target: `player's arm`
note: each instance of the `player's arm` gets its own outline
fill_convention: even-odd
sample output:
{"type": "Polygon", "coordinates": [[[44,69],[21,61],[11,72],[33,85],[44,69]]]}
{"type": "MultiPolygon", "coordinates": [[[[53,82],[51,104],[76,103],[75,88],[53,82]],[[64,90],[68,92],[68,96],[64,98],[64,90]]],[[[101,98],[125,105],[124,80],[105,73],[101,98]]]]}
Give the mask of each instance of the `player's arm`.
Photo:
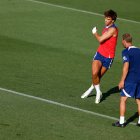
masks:
{"type": "Polygon", "coordinates": [[[101,43],[113,36],[116,31],[116,28],[109,28],[109,30],[103,34],[101,35],[100,35],[96,32],[92,34],[95,36],[99,43],[101,43]]]}
{"type": "Polygon", "coordinates": [[[123,89],[124,87],[124,82],[128,73],[129,67],[129,62],[125,62],[123,65],[123,67],[121,79],[118,86],[120,88],[118,89],[123,89]]]}

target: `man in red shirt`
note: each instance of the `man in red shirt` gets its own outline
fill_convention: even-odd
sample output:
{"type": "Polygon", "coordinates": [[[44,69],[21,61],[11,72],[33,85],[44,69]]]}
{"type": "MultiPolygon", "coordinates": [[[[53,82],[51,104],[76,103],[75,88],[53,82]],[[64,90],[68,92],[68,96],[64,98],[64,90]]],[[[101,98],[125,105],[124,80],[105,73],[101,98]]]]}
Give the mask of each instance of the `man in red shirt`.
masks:
{"type": "Polygon", "coordinates": [[[97,33],[97,29],[95,26],[92,30],[92,33],[93,35],[97,40],[100,44],[94,57],[92,63],[92,84],[90,88],[81,96],[81,98],[85,98],[89,96],[94,88],[96,89],[96,96],[95,103],[99,103],[102,97],[102,93],[100,89],[100,82],[101,78],[110,67],[111,67],[115,54],[116,47],[118,34],[118,30],[115,24],[113,23],[115,22],[117,17],[117,13],[116,12],[112,10],[109,10],[104,12],[105,20],[105,27],[103,28],[102,35],[100,35],[97,33]]]}

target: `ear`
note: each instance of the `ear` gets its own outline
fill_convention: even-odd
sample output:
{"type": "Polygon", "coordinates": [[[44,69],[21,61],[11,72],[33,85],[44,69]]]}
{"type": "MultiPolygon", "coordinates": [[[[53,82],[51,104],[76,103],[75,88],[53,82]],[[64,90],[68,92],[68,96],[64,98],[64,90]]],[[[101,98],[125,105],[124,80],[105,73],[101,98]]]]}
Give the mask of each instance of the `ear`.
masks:
{"type": "Polygon", "coordinates": [[[127,46],[127,43],[125,39],[124,41],[124,45],[127,46]]]}

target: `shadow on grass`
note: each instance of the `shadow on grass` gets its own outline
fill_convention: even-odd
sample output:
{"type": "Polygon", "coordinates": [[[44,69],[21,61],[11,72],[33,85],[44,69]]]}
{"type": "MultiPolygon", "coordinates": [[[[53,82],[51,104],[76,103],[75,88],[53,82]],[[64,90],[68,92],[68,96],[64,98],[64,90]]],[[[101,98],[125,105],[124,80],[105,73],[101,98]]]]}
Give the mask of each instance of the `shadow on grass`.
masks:
{"type": "MultiPolygon", "coordinates": [[[[119,86],[116,86],[112,88],[107,91],[108,92],[103,93],[103,98],[102,96],[101,103],[103,100],[107,100],[105,99],[110,96],[112,94],[119,93],[120,91],[118,87],[119,86]]],[[[131,117],[127,119],[125,125],[127,125],[132,122],[137,118],[138,118],[139,114],[138,116],[138,112],[135,112],[131,117]]],[[[97,96],[96,95],[96,94],[92,94],[87,97],[97,96]]]]}
{"type": "Polygon", "coordinates": [[[139,114],[138,116],[138,112],[136,112],[128,119],[127,119],[125,124],[127,125],[132,122],[137,118],[138,118],[139,114]]]}
{"type": "Polygon", "coordinates": [[[115,93],[119,93],[120,91],[118,87],[119,86],[116,86],[112,88],[107,91],[108,92],[103,93],[103,98],[102,96],[101,103],[103,100],[107,100],[105,99],[110,96],[110,95],[115,93]]]}
{"type": "MultiPolygon", "coordinates": [[[[112,94],[120,92],[119,88],[117,87],[119,86],[116,86],[112,88],[107,91],[108,92],[103,93],[103,98],[102,96],[101,102],[106,99],[106,98],[112,94]]],[[[88,98],[94,96],[96,96],[96,94],[91,93],[88,97],[88,98]]]]}

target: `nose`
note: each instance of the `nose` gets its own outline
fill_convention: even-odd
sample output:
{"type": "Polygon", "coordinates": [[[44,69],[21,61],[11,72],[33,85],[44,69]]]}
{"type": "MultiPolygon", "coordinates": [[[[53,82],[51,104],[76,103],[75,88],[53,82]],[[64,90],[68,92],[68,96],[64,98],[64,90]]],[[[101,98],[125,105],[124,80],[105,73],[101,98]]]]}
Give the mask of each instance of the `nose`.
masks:
{"type": "Polygon", "coordinates": [[[105,17],[105,22],[107,22],[107,19],[105,17]]]}

